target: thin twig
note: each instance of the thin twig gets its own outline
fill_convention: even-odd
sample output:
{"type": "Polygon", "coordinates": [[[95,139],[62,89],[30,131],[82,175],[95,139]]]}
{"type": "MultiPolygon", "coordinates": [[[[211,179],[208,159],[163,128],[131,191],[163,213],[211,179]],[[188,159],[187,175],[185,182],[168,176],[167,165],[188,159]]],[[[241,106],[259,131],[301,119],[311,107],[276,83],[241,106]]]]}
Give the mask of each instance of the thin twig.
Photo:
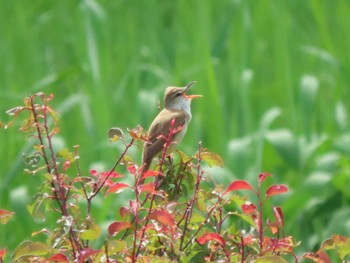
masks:
{"type": "MultiPolygon", "coordinates": [[[[195,188],[191,199],[189,202],[185,212],[186,216],[185,217],[185,221],[183,231],[180,242],[179,251],[183,251],[183,247],[184,241],[186,234],[187,228],[192,216],[192,213],[195,201],[197,198],[199,190],[200,183],[202,179],[203,173],[201,166],[202,157],[201,156],[201,143],[199,143],[199,146],[197,158],[197,178],[195,188]]],[[[185,247],[188,247],[186,246],[190,243],[187,243],[185,247]]]]}

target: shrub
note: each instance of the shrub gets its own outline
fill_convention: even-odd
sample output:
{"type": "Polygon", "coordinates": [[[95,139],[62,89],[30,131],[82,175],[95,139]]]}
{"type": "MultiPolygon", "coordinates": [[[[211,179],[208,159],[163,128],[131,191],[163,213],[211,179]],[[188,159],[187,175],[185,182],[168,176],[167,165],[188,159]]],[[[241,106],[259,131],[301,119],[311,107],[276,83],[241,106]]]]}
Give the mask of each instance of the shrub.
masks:
{"type": "MultiPolygon", "coordinates": [[[[32,203],[28,207],[29,213],[34,217],[44,218],[51,214],[55,215],[56,223],[33,233],[33,240],[26,240],[19,244],[12,256],[13,262],[120,262],[124,261],[133,262],[283,262],[300,261],[294,250],[299,244],[293,237],[284,233],[284,216],[281,207],[268,205],[272,197],[288,192],[288,187],[284,185],[267,185],[269,173],[258,174],[256,190],[250,183],[243,180],[234,180],[227,188],[217,184],[212,188],[208,186],[209,176],[203,167],[203,163],[212,166],[223,166],[223,161],[220,156],[207,150],[199,143],[197,152],[192,156],[176,150],[179,162],[175,163],[165,154],[171,138],[177,131],[173,126],[164,146],[164,150],[155,169],[147,172],[140,178],[140,168],[128,155],[129,148],[148,140],[144,130],[140,127],[128,131],[127,139],[119,128],[111,128],[108,134],[111,142],[123,144],[124,148],[109,171],[90,170],[90,174],[83,174],[79,164],[79,146],[74,146],[72,150],[66,149],[55,150],[51,139],[60,132],[58,115],[50,105],[53,96],[41,92],[24,99],[24,106],[14,108],[6,112],[16,119],[23,114],[27,114],[19,130],[35,141],[33,154],[25,158],[28,167],[25,171],[36,176],[41,183],[32,203]],[[129,191],[131,198],[122,202],[120,207],[111,207],[118,215],[106,230],[102,230],[101,223],[97,222],[91,208],[96,196],[119,195],[124,191],[129,191]],[[47,235],[46,243],[35,241],[37,235],[47,235]],[[119,166],[124,166],[128,169],[126,177],[118,172],[119,166]],[[270,209],[274,219],[267,218],[266,213],[270,209]],[[242,196],[237,193],[245,190],[248,195],[242,196]],[[96,241],[104,239],[101,246],[96,241]],[[149,182],[139,185],[145,179],[149,182]]],[[[303,258],[316,262],[331,262],[325,251],[330,249],[336,252],[338,258],[344,260],[350,252],[349,238],[336,235],[325,241],[320,250],[315,253],[305,253],[303,258]]],[[[10,211],[0,210],[0,222],[4,224],[16,215],[10,211]]],[[[0,263],[5,258],[7,251],[4,247],[0,252],[0,263]]],[[[0,126],[7,128],[12,125],[14,121],[0,126]]]]}

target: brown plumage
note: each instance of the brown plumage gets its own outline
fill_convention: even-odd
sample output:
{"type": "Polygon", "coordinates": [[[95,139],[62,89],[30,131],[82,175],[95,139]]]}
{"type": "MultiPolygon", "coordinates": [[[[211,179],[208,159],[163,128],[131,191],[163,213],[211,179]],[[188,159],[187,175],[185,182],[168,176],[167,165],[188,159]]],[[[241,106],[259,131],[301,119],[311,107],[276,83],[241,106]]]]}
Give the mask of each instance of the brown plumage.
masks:
{"type": "MultiPolygon", "coordinates": [[[[177,131],[171,138],[171,142],[168,146],[166,154],[170,154],[176,147],[179,142],[181,141],[185,134],[189,123],[192,117],[190,107],[192,98],[197,98],[202,96],[200,95],[187,95],[186,92],[195,82],[191,82],[185,87],[168,87],[165,92],[164,99],[164,108],[155,118],[150,127],[148,133],[149,142],[144,144],[142,159],[142,169],[140,173],[141,177],[149,168],[152,162],[153,158],[162,154],[166,140],[165,138],[168,138],[171,127],[177,131]],[[173,128],[171,125],[172,120],[174,120],[173,128]]],[[[139,185],[143,184],[144,179],[139,180],[139,185]]]]}

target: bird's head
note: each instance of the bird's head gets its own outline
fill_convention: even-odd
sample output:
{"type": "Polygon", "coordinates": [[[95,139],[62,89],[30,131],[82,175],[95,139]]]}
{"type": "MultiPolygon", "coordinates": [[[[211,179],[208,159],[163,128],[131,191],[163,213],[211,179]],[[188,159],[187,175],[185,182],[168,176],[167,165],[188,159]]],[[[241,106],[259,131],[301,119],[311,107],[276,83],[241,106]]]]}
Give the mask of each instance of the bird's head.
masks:
{"type": "Polygon", "coordinates": [[[184,110],[189,108],[191,103],[191,100],[195,98],[199,98],[203,96],[201,95],[190,95],[186,94],[186,93],[192,85],[196,83],[196,81],[194,81],[183,87],[168,87],[165,92],[164,99],[164,108],[171,109],[180,109],[184,110]]]}

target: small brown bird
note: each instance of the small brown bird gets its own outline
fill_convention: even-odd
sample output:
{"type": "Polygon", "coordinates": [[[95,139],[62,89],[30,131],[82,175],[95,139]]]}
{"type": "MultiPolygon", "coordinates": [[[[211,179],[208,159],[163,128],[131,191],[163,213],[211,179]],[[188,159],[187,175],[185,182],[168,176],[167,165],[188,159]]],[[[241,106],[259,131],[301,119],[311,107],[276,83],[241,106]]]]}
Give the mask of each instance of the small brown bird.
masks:
{"type": "MultiPolygon", "coordinates": [[[[149,129],[148,134],[149,142],[144,144],[142,159],[142,166],[140,174],[141,177],[149,168],[153,158],[161,154],[162,153],[171,128],[177,132],[171,137],[166,154],[170,154],[176,147],[179,142],[183,139],[192,116],[190,107],[192,99],[202,97],[202,95],[187,95],[186,93],[191,86],[197,82],[193,81],[184,87],[168,87],[165,92],[164,99],[164,107],[160,113],[156,116],[149,129]],[[173,124],[170,123],[174,120],[173,124]]],[[[139,185],[143,184],[144,179],[140,179],[139,185]]]]}

